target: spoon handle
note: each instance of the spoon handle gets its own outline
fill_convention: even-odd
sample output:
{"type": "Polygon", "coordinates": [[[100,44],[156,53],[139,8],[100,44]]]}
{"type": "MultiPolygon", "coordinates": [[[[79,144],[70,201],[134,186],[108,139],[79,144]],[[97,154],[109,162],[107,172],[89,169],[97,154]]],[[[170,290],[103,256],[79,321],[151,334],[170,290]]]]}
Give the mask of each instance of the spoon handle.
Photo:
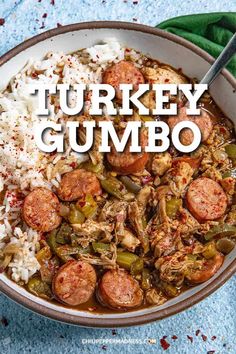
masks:
{"type": "Polygon", "coordinates": [[[235,33],[226,46],[209,70],[205,75],[200,82],[200,84],[206,84],[210,85],[218,75],[222,69],[223,69],[233,56],[236,52],[236,33],[235,33]]]}

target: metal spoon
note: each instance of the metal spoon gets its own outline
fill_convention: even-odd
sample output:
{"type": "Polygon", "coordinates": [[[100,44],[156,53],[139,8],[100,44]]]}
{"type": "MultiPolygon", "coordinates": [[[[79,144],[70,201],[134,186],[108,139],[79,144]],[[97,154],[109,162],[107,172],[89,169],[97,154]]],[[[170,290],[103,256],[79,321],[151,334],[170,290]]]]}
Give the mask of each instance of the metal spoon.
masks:
{"type": "Polygon", "coordinates": [[[236,33],[235,33],[230,40],[224,49],[205,75],[200,82],[200,84],[206,84],[209,86],[215,79],[219,74],[221,71],[227,64],[230,60],[236,53],[236,33]]]}
{"type": "MultiPolygon", "coordinates": [[[[236,53],[236,31],[235,33],[225,47],[219,56],[214,62],[208,71],[204,76],[199,83],[200,84],[207,84],[209,88],[212,82],[213,82],[230,60],[236,53]]],[[[189,102],[186,97],[182,96],[182,100],[183,106],[189,107],[189,102]]],[[[202,109],[206,109],[202,107],[202,109]]]]}

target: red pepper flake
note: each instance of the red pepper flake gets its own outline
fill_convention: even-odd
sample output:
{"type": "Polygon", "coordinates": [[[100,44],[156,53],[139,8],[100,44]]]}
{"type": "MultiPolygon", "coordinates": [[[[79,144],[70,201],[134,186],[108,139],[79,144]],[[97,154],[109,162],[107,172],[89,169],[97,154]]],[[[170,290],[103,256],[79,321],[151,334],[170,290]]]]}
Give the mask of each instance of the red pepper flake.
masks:
{"type": "Polygon", "coordinates": [[[197,332],[195,334],[197,337],[200,333],[200,330],[199,329],[195,331],[197,332]]]}
{"type": "Polygon", "coordinates": [[[203,334],[201,336],[203,341],[207,341],[207,336],[203,334]]]}
{"type": "Polygon", "coordinates": [[[133,4],[136,5],[138,4],[138,1],[133,1],[133,4]]]}
{"type": "Polygon", "coordinates": [[[215,335],[211,337],[211,340],[214,341],[217,337],[215,335]]]}
{"type": "Polygon", "coordinates": [[[35,72],[32,72],[31,77],[33,78],[37,78],[38,76],[39,75],[35,72]]]}
{"type": "Polygon", "coordinates": [[[42,16],[42,18],[47,18],[47,13],[44,13],[42,16]]]}
{"type": "Polygon", "coordinates": [[[142,178],[142,184],[145,185],[152,181],[153,181],[153,177],[151,176],[146,176],[142,178]]]}
{"type": "Polygon", "coordinates": [[[214,354],[215,352],[215,350],[211,350],[206,353],[208,354],[214,354]]]}
{"type": "Polygon", "coordinates": [[[1,322],[4,327],[7,327],[9,324],[8,320],[3,316],[1,319],[1,322]]]}
{"type": "Polygon", "coordinates": [[[43,21],[42,24],[40,28],[40,29],[44,29],[45,27],[45,25],[43,21]]]}
{"type": "Polygon", "coordinates": [[[62,25],[59,23],[57,23],[57,27],[61,27],[62,25]]]}
{"type": "Polygon", "coordinates": [[[189,342],[193,343],[193,337],[188,335],[187,334],[187,338],[191,341],[189,342]]]}
{"type": "Polygon", "coordinates": [[[164,81],[165,83],[166,81],[166,83],[170,81],[167,77],[164,81]]]}
{"type": "Polygon", "coordinates": [[[112,335],[117,335],[117,332],[114,328],[112,331],[112,335]]]}
{"type": "Polygon", "coordinates": [[[174,340],[177,340],[179,338],[175,335],[174,334],[171,338],[174,340]]]}
{"type": "Polygon", "coordinates": [[[137,22],[137,18],[133,18],[133,21],[136,22],[137,22]]]}
{"type": "Polygon", "coordinates": [[[50,3],[50,4],[54,6],[55,4],[55,0],[51,0],[50,3]]]}
{"type": "Polygon", "coordinates": [[[76,168],[77,164],[76,162],[72,162],[70,165],[70,168],[71,166],[74,170],[76,168]]]}
{"type": "Polygon", "coordinates": [[[170,346],[170,344],[164,339],[168,337],[167,336],[163,336],[162,340],[161,338],[160,340],[161,348],[162,346],[163,350],[167,350],[170,346]]]}
{"type": "Polygon", "coordinates": [[[220,127],[220,132],[224,134],[225,134],[226,130],[224,127],[220,127]]]}
{"type": "Polygon", "coordinates": [[[103,350],[107,350],[107,346],[105,345],[103,345],[102,348],[103,350]]]}
{"type": "Polygon", "coordinates": [[[3,26],[5,23],[5,19],[4,18],[0,18],[0,26],[3,26]]]}
{"type": "Polygon", "coordinates": [[[86,202],[82,200],[78,202],[79,205],[82,209],[86,204],[86,202]]]}

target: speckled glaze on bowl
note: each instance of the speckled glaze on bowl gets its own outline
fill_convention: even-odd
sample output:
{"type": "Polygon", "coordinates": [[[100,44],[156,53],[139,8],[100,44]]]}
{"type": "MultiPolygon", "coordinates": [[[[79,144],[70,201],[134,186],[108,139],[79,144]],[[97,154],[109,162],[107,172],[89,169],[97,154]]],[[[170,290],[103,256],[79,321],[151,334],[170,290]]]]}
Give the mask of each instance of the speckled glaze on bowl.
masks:
{"type": "MultiPolygon", "coordinates": [[[[7,85],[11,77],[21,69],[30,57],[41,58],[49,51],[57,51],[72,52],[81,48],[91,46],[107,37],[116,37],[122,44],[140,51],[154,58],[178,68],[182,68],[184,73],[190,77],[201,79],[208,69],[213,61],[211,56],[191,43],[179,37],[151,27],[123,22],[90,22],[70,25],[47,31],[24,42],[7,53],[0,58],[0,65],[1,89],[7,85]]],[[[175,298],[160,306],[155,306],[130,312],[110,314],[99,314],[77,310],[50,303],[31,294],[7,278],[4,274],[0,274],[0,290],[14,301],[37,313],[52,319],[76,325],[94,327],[114,327],[138,325],[164,318],[184,310],[208,296],[224,283],[236,271],[236,249],[227,256],[223,265],[214,277],[204,283],[190,289],[175,298]]],[[[210,91],[217,104],[230,119],[236,123],[236,79],[225,69],[211,87],[210,91]]]]}

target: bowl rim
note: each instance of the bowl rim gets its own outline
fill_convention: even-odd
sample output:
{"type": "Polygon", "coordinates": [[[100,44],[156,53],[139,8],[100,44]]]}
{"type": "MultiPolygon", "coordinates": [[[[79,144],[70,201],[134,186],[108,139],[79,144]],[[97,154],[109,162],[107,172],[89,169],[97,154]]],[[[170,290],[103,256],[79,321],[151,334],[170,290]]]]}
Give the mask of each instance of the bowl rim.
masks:
{"type": "MultiPolygon", "coordinates": [[[[133,314],[126,318],[105,318],[99,317],[95,318],[79,316],[56,311],[27,298],[13,289],[0,279],[0,291],[15,302],[23,306],[36,313],[54,320],[74,325],[78,325],[86,327],[101,327],[105,328],[112,327],[117,327],[132,326],[144,324],[154,321],[163,319],[169,316],[174,315],[194,305],[211,294],[221,286],[233,275],[236,270],[236,259],[234,259],[228,267],[217,277],[201,290],[187,298],[165,309],[158,310],[158,307],[148,314],[138,315],[133,314]]],[[[176,35],[164,31],[157,28],[144,25],[118,21],[93,21],[89,22],[76,23],[56,28],[46,31],[27,40],[18,45],[0,57],[0,66],[2,66],[19,53],[40,42],[58,35],[81,30],[104,29],[117,29],[137,31],[142,33],[155,35],[179,44],[192,51],[211,64],[214,62],[214,58],[205,51],[188,41],[176,35]]],[[[236,90],[236,79],[228,70],[224,69],[221,74],[230,83],[234,90],[236,90]]]]}

